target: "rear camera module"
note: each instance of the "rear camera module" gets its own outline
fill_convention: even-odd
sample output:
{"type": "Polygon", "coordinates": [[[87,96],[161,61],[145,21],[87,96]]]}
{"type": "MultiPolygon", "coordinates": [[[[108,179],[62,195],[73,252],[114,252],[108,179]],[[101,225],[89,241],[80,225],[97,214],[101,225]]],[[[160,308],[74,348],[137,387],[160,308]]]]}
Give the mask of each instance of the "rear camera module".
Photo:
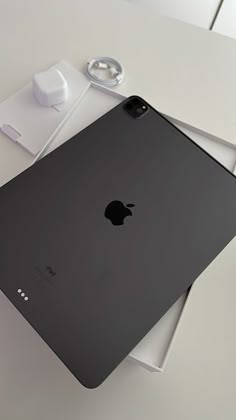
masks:
{"type": "Polygon", "coordinates": [[[132,97],[125,103],[124,108],[127,113],[132,117],[135,118],[139,118],[143,116],[148,111],[148,107],[141,98],[137,97],[132,97]]]}

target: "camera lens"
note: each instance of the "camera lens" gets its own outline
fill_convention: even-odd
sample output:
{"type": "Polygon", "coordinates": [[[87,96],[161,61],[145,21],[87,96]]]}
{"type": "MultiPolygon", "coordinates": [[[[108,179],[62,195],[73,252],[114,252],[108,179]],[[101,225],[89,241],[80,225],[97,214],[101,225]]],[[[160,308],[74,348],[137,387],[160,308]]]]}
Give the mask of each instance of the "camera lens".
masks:
{"type": "Polygon", "coordinates": [[[133,102],[134,105],[139,105],[140,103],[139,99],[138,98],[134,98],[132,102],[133,102]]]}
{"type": "Polygon", "coordinates": [[[144,115],[148,112],[148,107],[142,99],[138,97],[132,97],[124,104],[124,108],[125,110],[131,117],[136,118],[142,117],[144,115]]]}
{"type": "Polygon", "coordinates": [[[130,102],[126,104],[126,106],[127,110],[131,110],[133,107],[132,103],[130,102]]]}

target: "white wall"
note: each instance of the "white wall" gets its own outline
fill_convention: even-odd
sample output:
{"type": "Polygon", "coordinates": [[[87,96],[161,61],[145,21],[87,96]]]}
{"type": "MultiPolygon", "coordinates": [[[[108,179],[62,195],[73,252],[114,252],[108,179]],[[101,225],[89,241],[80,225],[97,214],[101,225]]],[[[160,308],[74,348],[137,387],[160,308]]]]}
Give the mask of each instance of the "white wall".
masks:
{"type": "MultiPolygon", "coordinates": [[[[149,8],[167,16],[179,19],[192,24],[206,28],[209,28],[211,24],[218,6],[221,0],[125,0],[131,3],[138,4],[149,8]]],[[[231,0],[231,1],[236,3],[236,0],[231,0]]]]}

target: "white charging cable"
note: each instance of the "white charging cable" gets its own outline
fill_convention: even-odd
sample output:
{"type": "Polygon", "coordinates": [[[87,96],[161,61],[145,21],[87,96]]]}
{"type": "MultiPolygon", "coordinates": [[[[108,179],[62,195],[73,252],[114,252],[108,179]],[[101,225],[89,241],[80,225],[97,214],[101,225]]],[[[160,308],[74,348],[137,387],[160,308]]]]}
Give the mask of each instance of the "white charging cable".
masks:
{"type": "Polygon", "coordinates": [[[118,85],[122,83],[124,79],[124,70],[120,63],[114,59],[109,57],[98,57],[89,61],[87,65],[87,75],[91,81],[95,82],[94,83],[108,87],[112,87],[118,85]]]}

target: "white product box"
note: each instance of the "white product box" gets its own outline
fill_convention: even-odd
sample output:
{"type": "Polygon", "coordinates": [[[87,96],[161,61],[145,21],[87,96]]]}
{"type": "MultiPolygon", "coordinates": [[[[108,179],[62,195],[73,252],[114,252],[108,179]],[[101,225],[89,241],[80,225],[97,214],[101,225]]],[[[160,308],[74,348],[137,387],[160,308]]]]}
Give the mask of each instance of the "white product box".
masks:
{"type": "Polygon", "coordinates": [[[81,97],[85,94],[90,85],[89,80],[68,63],[62,61],[58,63],[53,67],[61,72],[61,73],[68,82],[69,96],[67,101],[56,106],[48,107],[41,106],[33,94],[32,81],[0,104],[0,130],[6,134],[15,142],[24,148],[37,159],[40,153],[46,144],[53,140],[65,122],[69,117],[79,102],[81,97]]]}
{"type": "Polygon", "coordinates": [[[128,357],[131,360],[137,363],[151,372],[163,372],[169,357],[176,335],[181,324],[182,317],[183,317],[187,302],[189,300],[191,288],[184,294],[178,300],[143,339],[133,350],[128,357]]]}

